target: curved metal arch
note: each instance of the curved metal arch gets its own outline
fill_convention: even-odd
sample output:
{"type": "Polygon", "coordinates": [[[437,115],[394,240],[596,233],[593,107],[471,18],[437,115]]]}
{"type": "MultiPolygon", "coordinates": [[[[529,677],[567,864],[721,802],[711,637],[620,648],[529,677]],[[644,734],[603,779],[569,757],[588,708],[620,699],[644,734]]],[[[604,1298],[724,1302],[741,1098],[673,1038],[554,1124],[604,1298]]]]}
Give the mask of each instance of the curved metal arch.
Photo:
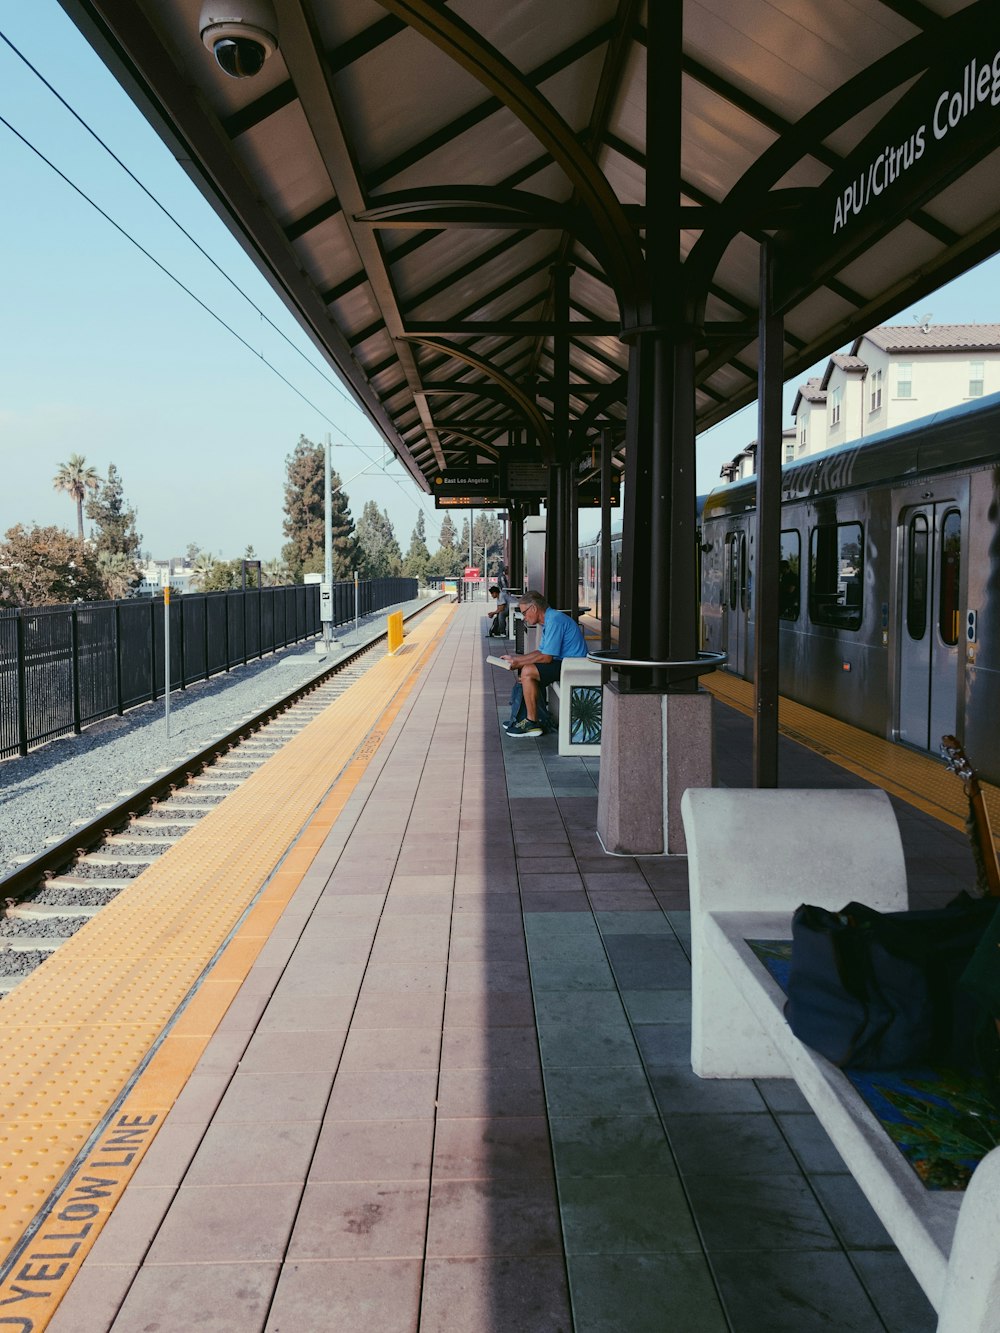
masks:
{"type": "Polygon", "coordinates": [[[437,423],[437,432],[440,437],[453,437],[459,440],[464,440],[475,449],[496,459],[499,458],[499,449],[494,445],[484,442],[471,433],[444,423],[437,423]]]}
{"type": "Polygon", "coordinates": [[[748,218],[756,218],[767,207],[770,190],[812,147],[864,109],[927,68],[950,33],[961,33],[967,25],[977,30],[980,15],[988,11],[994,0],[977,0],[972,5],[909,40],[858,73],[814,107],[755,161],[717,207],[720,225],[706,229],[690,251],[681,269],[689,300],[703,306],[707,288],[729,243],[746,227],[748,218]]]}
{"type": "MultiPolygon", "coordinates": [[[[535,433],[544,455],[551,456],[552,440],[548,423],[539,408],[515,381],[483,358],[445,339],[411,336],[400,340],[420,344],[433,350],[441,352],[479,371],[501,389],[514,405],[518,407],[535,433]]],[[[473,384],[468,391],[474,394],[477,389],[473,384]]]]}
{"type": "Polygon", "coordinates": [[[590,221],[583,209],[560,203],[528,191],[490,187],[445,185],[410,189],[380,195],[373,206],[356,215],[356,219],[376,226],[419,229],[455,227],[493,229],[551,229],[572,233],[594,253],[598,244],[593,237],[590,221]]]}
{"type": "Polygon", "coordinates": [[[637,239],[613,190],[602,172],[584,150],[568,124],[511,63],[461,19],[430,0],[376,0],[380,4],[425,37],[485,87],[525,125],[566,173],[593,225],[599,257],[618,300],[621,322],[629,328],[645,321],[648,311],[648,284],[646,263],[637,239]]]}

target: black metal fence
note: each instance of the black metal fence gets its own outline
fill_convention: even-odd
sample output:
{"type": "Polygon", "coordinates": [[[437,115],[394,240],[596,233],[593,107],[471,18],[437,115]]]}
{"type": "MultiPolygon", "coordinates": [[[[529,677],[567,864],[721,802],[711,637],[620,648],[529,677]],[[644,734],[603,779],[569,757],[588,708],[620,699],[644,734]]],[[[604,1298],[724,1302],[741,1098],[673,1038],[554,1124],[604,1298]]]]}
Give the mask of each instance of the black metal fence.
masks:
{"type": "MultiPolygon", "coordinates": [[[[163,696],[165,620],[162,596],[148,598],[0,611],[0,759],[22,754],[58,736],[79,732],[84,726],[163,696]]],[[[171,691],[205,679],[321,632],[319,584],[183,595],[170,601],[170,667],[171,691]]],[[[333,584],[333,624],[345,625],[357,615],[363,616],[418,595],[416,579],[383,578],[355,583],[333,584]]]]}

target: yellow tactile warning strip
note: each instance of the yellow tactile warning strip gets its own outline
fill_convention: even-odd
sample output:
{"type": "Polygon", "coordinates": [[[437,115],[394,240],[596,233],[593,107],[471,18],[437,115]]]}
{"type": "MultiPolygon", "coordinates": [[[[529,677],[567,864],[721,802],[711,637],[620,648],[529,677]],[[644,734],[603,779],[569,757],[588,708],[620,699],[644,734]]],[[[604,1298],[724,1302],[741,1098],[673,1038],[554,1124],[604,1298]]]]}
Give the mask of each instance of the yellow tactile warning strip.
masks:
{"type": "MultiPolygon", "coordinates": [[[[963,829],[969,811],[962,781],[936,759],[883,739],[782,697],[779,701],[779,727],[785,735],[861,777],[872,782],[954,828],[963,829]]],[[[719,699],[746,714],[753,716],[753,684],[729,672],[717,671],[703,678],[703,685],[719,699]]],[[[982,783],[993,829],[1000,829],[1000,788],[982,783]]]]}
{"type": "Polygon", "coordinates": [[[45,1326],[245,977],[454,614],[450,606],[431,611],[408,635],[407,650],[379,662],[0,1003],[0,1312],[0,1325],[34,1333],[45,1326]]]}

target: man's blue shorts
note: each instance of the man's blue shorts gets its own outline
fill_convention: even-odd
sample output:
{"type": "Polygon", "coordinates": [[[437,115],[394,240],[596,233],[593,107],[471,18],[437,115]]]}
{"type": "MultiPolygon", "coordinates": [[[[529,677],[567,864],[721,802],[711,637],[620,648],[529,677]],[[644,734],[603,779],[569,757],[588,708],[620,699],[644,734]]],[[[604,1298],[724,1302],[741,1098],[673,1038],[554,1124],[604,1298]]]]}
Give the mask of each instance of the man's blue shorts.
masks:
{"type": "Polygon", "coordinates": [[[539,681],[542,686],[547,686],[559,680],[561,671],[561,659],[554,659],[549,662],[540,662],[534,664],[538,673],[539,681]]]}

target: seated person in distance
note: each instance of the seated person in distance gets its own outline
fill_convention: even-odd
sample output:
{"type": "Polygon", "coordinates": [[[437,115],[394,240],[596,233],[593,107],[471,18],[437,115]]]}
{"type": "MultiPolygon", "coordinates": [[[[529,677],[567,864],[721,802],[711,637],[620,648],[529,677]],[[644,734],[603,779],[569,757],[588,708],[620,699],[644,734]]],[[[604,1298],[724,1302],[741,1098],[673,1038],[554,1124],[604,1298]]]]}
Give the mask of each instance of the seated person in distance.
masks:
{"type": "Polygon", "coordinates": [[[523,594],[518,603],[527,627],[541,626],[542,633],[538,648],[531,652],[518,655],[504,654],[504,659],[519,671],[524,696],[526,716],[509,728],[508,734],[519,737],[534,737],[544,733],[538,721],[538,705],[540,695],[548,685],[559,679],[562,659],[566,657],[587,657],[587,649],[583,633],[577,622],[568,614],[550,607],[541,592],[530,590],[523,594]]]}
{"type": "Polygon", "coordinates": [[[500,588],[496,583],[488,588],[488,599],[487,614],[492,618],[488,631],[490,635],[501,635],[506,636],[507,629],[508,609],[511,595],[505,590],[500,588]]]}

